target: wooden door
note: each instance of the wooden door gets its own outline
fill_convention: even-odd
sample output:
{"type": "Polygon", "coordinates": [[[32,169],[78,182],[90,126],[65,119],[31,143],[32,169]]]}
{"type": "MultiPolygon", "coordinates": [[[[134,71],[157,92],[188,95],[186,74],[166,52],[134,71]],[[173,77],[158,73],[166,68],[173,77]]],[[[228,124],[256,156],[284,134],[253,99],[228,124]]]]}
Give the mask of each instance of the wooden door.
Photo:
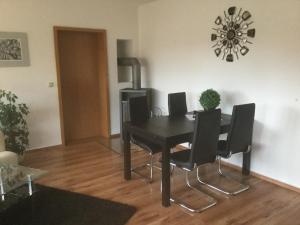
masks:
{"type": "Polygon", "coordinates": [[[110,132],[109,121],[108,85],[107,74],[107,62],[106,33],[102,30],[98,30],[66,28],[55,27],[56,56],[57,60],[58,78],[60,97],[61,120],[62,134],[62,140],[63,144],[67,144],[76,141],[93,138],[102,137],[109,137],[110,132]]]}

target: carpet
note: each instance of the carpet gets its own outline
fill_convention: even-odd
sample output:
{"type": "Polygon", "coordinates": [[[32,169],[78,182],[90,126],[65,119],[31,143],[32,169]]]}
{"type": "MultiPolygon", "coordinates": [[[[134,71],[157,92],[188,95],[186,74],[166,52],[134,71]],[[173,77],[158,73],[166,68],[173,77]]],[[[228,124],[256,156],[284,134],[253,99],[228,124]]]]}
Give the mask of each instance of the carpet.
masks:
{"type": "Polygon", "coordinates": [[[65,191],[40,185],[36,185],[38,190],[33,196],[20,199],[17,204],[15,204],[0,212],[0,224],[3,225],[124,225],[136,211],[134,207],[120,203],[115,202],[92,197],[81,194],[65,191]]]}

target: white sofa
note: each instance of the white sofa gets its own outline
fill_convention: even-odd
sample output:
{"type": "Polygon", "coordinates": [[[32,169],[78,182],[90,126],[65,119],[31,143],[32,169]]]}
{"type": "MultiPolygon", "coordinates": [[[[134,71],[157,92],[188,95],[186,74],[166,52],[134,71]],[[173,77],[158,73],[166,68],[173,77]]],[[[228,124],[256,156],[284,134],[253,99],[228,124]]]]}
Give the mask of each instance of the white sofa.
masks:
{"type": "Polygon", "coordinates": [[[12,164],[18,164],[18,156],[17,154],[10,151],[6,151],[5,144],[4,136],[2,132],[0,130],[0,165],[1,163],[12,164]]]}

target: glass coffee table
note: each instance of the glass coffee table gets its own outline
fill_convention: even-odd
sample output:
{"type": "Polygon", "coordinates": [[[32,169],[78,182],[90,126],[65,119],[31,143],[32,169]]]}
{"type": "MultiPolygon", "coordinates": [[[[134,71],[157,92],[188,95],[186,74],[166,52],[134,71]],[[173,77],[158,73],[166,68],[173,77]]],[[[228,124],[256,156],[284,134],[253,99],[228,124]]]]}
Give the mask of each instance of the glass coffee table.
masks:
{"type": "Polygon", "coordinates": [[[22,166],[18,165],[4,164],[0,164],[0,189],[1,201],[2,203],[6,201],[6,198],[11,198],[11,194],[12,195],[16,197],[21,197],[25,195],[30,196],[33,194],[34,190],[33,185],[33,181],[47,174],[47,171],[22,166]],[[23,190],[26,189],[26,191],[23,190]],[[20,190],[17,189],[22,189],[20,190]]]}

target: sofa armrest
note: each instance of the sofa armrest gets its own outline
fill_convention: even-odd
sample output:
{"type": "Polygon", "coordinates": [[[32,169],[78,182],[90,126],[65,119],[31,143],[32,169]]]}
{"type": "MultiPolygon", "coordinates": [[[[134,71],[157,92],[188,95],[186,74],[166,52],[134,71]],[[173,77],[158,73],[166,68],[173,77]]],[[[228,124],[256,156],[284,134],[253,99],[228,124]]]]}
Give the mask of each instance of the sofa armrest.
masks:
{"type": "Polygon", "coordinates": [[[0,153],[0,164],[3,163],[8,164],[12,164],[17,165],[18,163],[18,155],[16,153],[9,151],[3,151],[1,152],[0,153]]]}

